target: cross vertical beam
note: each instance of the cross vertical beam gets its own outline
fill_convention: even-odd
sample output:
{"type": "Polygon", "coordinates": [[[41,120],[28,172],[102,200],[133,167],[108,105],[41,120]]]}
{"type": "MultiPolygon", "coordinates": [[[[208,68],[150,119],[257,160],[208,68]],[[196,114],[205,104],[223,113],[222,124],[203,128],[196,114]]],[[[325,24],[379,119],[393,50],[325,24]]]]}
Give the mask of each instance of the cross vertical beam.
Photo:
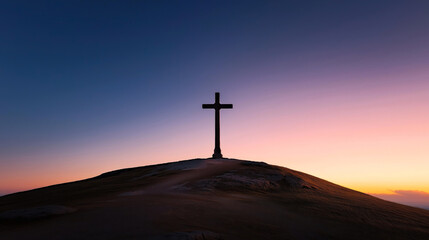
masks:
{"type": "Polygon", "coordinates": [[[220,96],[219,92],[215,92],[215,103],[213,104],[203,104],[202,107],[204,109],[214,109],[215,111],[215,145],[214,152],[212,156],[212,158],[223,158],[220,147],[220,110],[223,109],[232,109],[234,105],[230,104],[221,104],[220,101],[220,96]]]}
{"type": "MultiPolygon", "coordinates": [[[[215,146],[214,151],[213,158],[222,158],[222,156],[220,146],[220,108],[215,108],[215,146]]],[[[219,104],[219,93],[216,92],[215,95],[215,104],[219,104]]]]}

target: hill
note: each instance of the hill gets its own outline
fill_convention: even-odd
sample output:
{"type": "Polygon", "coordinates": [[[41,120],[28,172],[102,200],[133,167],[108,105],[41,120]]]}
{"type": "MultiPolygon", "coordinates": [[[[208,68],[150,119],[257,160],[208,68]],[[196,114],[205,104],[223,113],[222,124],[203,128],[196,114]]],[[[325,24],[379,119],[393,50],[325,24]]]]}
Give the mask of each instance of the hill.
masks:
{"type": "Polygon", "coordinates": [[[112,171],[90,179],[31,190],[0,197],[0,239],[429,239],[429,211],[386,201],[340,186],[307,174],[282,167],[270,165],[265,163],[232,159],[195,159],[170,163],[112,171]]]}

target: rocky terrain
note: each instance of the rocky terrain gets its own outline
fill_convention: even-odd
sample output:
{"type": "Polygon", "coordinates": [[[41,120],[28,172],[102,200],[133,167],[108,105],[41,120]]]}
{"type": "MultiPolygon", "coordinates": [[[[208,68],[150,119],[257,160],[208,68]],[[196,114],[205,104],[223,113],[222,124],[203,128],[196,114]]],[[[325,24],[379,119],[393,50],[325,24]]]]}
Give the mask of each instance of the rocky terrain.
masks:
{"type": "Polygon", "coordinates": [[[112,171],[90,179],[21,192],[0,197],[0,239],[429,239],[429,211],[386,201],[355,191],[337,185],[301,172],[260,162],[245,161],[232,159],[195,159],[184,161],[112,171]]]}

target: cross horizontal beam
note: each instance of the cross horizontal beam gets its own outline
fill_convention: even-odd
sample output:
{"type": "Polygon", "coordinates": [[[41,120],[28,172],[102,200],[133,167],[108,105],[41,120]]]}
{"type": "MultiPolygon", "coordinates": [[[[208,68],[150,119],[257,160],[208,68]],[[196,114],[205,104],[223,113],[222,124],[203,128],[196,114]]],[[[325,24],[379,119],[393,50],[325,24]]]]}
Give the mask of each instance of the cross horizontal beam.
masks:
{"type": "Polygon", "coordinates": [[[205,109],[223,109],[223,108],[227,109],[231,109],[233,108],[233,104],[202,104],[202,108],[205,109]]]}

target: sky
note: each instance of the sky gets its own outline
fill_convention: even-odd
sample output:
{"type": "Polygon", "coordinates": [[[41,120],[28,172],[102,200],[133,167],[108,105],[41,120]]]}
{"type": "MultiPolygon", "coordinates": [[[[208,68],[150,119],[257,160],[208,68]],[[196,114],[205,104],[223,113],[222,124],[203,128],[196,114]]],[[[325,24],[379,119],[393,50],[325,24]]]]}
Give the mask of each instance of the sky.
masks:
{"type": "Polygon", "coordinates": [[[60,183],[92,177],[115,169],[212,156],[214,140],[214,114],[212,110],[202,110],[201,103],[214,103],[214,92],[220,92],[221,103],[234,103],[234,110],[221,110],[221,148],[225,157],[261,161],[301,171],[347,187],[386,199],[424,207],[429,206],[429,54],[429,2],[424,0],[354,1],[55,1],[10,1],[0,1],[0,174],[0,195],[60,183]]]}

